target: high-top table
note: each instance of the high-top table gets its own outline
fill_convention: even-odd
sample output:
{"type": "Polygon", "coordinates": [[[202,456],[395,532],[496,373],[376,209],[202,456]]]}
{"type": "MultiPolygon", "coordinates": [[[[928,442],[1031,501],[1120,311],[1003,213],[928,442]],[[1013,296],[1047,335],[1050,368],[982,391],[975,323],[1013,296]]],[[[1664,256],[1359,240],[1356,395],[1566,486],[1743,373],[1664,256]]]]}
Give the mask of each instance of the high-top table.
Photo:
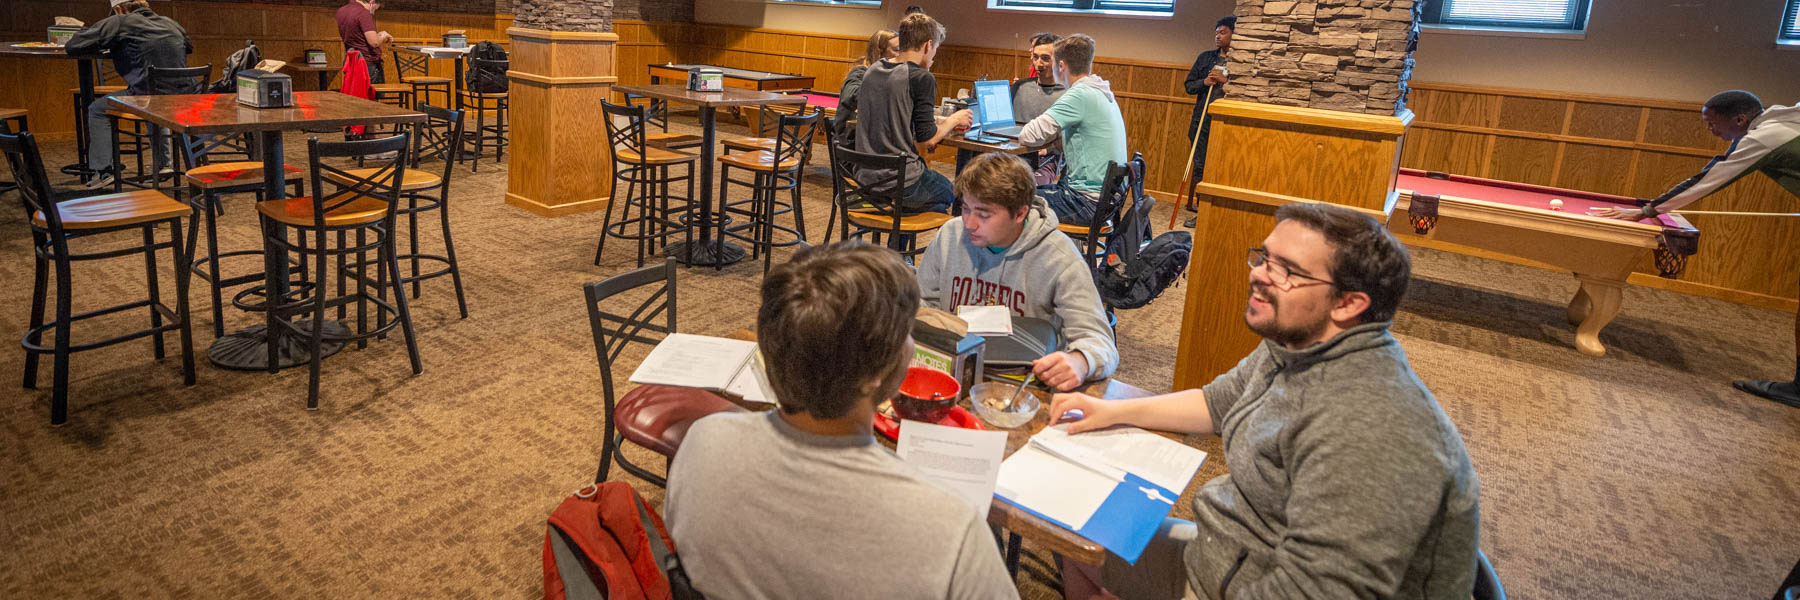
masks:
{"type": "Polygon", "coordinates": [[[342,70],[342,64],[316,64],[306,63],[302,58],[285,64],[281,69],[294,71],[298,73],[315,73],[318,81],[318,91],[329,91],[330,85],[336,74],[342,70]]]}
{"type": "Polygon", "coordinates": [[[666,254],[687,265],[711,265],[719,268],[743,260],[746,255],[744,248],[723,241],[723,227],[729,223],[729,218],[720,215],[712,207],[713,177],[715,154],[716,108],[723,107],[795,104],[804,104],[807,100],[801,96],[726,87],[722,92],[699,92],[687,90],[684,85],[620,85],[613,88],[617,92],[694,105],[698,107],[702,137],[699,173],[697,180],[700,214],[690,222],[690,226],[699,228],[699,238],[692,246],[684,242],[667,245],[666,254]]]}
{"type": "Polygon", "coordinates": [[[419,45],[395,46],[396,50],[423,55],[432,59],[449,59],[453,61],[453,78],[451,94],[452,107],[458,110],[463,109],[462,92],[464,77],[464,69],[465,59],[471,48],[458,48],[438,47],[419,45]]]}
{"type": "MultiPolygon", "coordinates": [[[[421,113],[336,92],[296,92],[293,107],[260,109],[238,104],[232,94],[113,96],[108,98],[120,110],[135,114],[154,124],[180,134],[256,134],[264,167],[264,200],[285,199],[283,131],[307,129],[333,129],[351,126],[424,122],[428,118],[421,113]]],[[[214,365],[230,369],[266,371],[268,335],[265,325],[259,324],[229,334],[214,341],[207,352],[214,365]]],[[[281,346],[278,367],[284,368],[306,363],[311,357],[301,344],[291,343],[281,346]]],[[[270,300],[287,296],[286,260],[269,262],[278,266],[277,289],[264,292],[270,300]]],[[[348,334],[348,329],[340,323],[326,322],[327,336],[348,334]]],[[[342,348],[342,344],[328,345],[325,354],[329,356],[342,348]]]]}
{"type": "Polygon", "coordinates": [[[85,129],[87,107],[95,98],[96,61],[105,58],[106,54],[77,56],[70,56],[64,47],[20,47],[24,42],[0,42],[0,58],[49,59],[76,60],[78,76],[77,139],[78,164],[61,167],[61,172],[87,179],[88,140],[85,129]]]}

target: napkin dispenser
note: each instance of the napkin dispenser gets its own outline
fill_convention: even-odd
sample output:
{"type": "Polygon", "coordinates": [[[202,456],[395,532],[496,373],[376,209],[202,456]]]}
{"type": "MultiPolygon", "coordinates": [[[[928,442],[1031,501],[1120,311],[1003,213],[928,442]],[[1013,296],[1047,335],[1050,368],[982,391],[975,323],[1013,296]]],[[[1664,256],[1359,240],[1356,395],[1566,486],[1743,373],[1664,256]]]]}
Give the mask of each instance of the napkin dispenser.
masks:
{"type": "Polygon", "coordinates": [[[723,88],[723,72],[716,68],[700,68],[688,70],[688,84],[687,89],[691,91],[712,92],[721,92],[723,88]]]}
{"type": "Polygon", "coordinates": [[[465,30],[451,30],[442,35],[442,46],[446,48],[462,49],[468,47],[468,42],[465,30]]]}
{"type": "Polygon", "coordinates": [[[291,77],[286,74],[255,70],[248,70],[237,73],[237,103],[258,108],[284,108],[293,106],[293,90],[291,77]]]}
{"type": "Polygon", "coordinates": [[[914,347],[913,364],[931,367],[951,374],[961,385],[964,393],[983,380],[986,340],[980,336],[968,333],[960,318],[927,308],[921,308],[919,316],[915,320],[913,331],[914,347]],[[954,322],[940,318],[935,318],[931,313],[946,315],[954,322]]]}
{"type": "Polygon", "coordinates": [[[306,49],[304,53],[305,62],[311,66],[326,66],[329,61],[327,53],[323,50],[319,49],[306,49]]]}
{"type": "Polygon", "coordinates": [[[81,31],[82,27],[76,26],[52,25],[47,28],[47,42],[59,46],[65,46],[70,39],[78,32],[81,31]]]}

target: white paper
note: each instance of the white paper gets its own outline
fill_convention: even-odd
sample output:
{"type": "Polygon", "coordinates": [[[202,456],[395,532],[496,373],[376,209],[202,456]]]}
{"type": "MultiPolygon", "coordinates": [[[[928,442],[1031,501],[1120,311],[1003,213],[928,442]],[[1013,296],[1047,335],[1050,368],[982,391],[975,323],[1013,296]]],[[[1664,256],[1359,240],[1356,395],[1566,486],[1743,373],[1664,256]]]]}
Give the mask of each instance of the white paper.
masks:
{"type": "Polygon", "coordinates": [[[1009,308],[1004,306],[975,306],[966,305],[957,307],[957,316],[963,319],[968,325],[968,332],[977,335],[1010,335],[1013,329],[1011,312],[1009,308]]]}
{"type": "Polygon", "coordinates": [[[769,404],[778,404],[776,396],[769,384],[760,353],[756,352],[744,367],[737,374],[723,391],[748,401],[769,404]]]}
{"type": "Polygon", "coordinates": [[[1095,470],[1079,467],[1034,445],[1028,445],[1009,456],[1000,468],[995,494],[1068,526],[1073,532],[1082,529],[1116,487],[1117,481],[1095,470]]]}
{"type": "Polygon", "coordinates": [[[1005,450],[1007,432],[976,430],[903,420],[898,434],[896,452],[900,457],[926,475],[970,502],[985,521],[995,493],[996,481],[1005,450]]]}
{"type": "Polygon", "coordinates": [[[1155,433],[1132,427],[1113,428],[1072,435],[1066,433],[1067,423],[1041,430],[1033,439],[1033,443],[1044,443],[1075,460],[1092,459],[1110,468],[1131,473],[1176,494],[1182,493],[1205,459],[1206,453],[1155,433]]]}
{"type": "Polygon", "coordinates": [[[754,342],[714,337],[675,333],[667,337],[654,348],[628,379],[634,383],[692,387],[713,390],[726,390],[758,349],[754,342]]]}

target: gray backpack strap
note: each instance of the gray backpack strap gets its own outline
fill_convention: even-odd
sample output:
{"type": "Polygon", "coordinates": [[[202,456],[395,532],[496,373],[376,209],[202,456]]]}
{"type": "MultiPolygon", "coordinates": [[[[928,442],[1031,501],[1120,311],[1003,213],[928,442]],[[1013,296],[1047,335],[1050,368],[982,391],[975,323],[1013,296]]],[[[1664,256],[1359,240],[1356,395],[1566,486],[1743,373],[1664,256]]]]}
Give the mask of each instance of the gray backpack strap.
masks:
{"type": "Polygon", "coordinates": [[[591,578],[584,559],[578,556],[568,535],[559,528],[552,526],[553,535],[550,540],[558,574],[564,585],[564,595],[567,600],[605,600],[605,593],[601,587],[604,581],[597,585],[591,578]]]}

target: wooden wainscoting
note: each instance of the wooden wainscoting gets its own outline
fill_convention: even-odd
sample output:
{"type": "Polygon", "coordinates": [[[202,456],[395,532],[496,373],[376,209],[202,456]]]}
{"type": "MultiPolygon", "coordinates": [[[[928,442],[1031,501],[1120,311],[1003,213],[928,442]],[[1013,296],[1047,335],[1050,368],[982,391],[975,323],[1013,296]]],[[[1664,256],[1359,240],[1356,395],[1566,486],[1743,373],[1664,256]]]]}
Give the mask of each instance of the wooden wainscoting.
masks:
{"type": "MultiPolygon", "coordinates": [[[[158,2],[153,8],[177,21],[187,30],[195,47],[189,65],[212,64],[216,70],[223,67],[227,57],[249,40],[255,41],[265,58],[292,61],[310,48],[327,50],[333,64],[341,64],[343,53],[334,18],[336,6],[284,6],[230,2],[158,2]]],[[[65,140],[74,134],[73,111],[67,91],[77,86],[75,62],[62,60],[0,59],[0,106],[28,109],[35,135],[65,140]]],[[[506,44],[505,29],[511,26],[512,15],[381,11],[377,17],[379,26],[396,37],[396,44],[428,43],[450,29],[465,29],[471,43],[488,40],[506,44]]],[[[42,40],[47,26],[59,15],[73,16],[90,23],[105,15],[105,4],[90,0],[5,0],[5,8],[0,10],[0,40],[10,42],[42,40]]],[[[448,61],[432,61],[432,75],[452,76],[453,65],[448,61]]],[[[317,87],[313,76],[296,77],[297,89],[317,87]]],[[[384,57],[390,81],[395,81],[391,56],[384,57]]]]}
{"type": "MultiPolygon", "coordinates": [[[[1726,143],[1708,133],[1699,117],[1699,103],[1420,82],[1414,84],[1410,106],[1417,116],[1404,144],[1403,163],[1406,167],[1650,199],[1700,170],[1711,157],[1726,150],[1726,143]]],[[[1700,248],[1679,280],[1661,279],[1647,257],[1630,282],[1783,310],[1794,310],[1800,282],[1800,250],[1791,242],[1800,231],[1800,224],[1791,219],[1704,215],[1689,218],[1702,231],[1700,248]]],[[[1689,208],[1700,210],[1796,212],[1796,199],[1764,176],[1750,175],[1689,208]]],[[[1406,243],[1441,247],[1437,242],[1402,234],[1406,243]]]]}

